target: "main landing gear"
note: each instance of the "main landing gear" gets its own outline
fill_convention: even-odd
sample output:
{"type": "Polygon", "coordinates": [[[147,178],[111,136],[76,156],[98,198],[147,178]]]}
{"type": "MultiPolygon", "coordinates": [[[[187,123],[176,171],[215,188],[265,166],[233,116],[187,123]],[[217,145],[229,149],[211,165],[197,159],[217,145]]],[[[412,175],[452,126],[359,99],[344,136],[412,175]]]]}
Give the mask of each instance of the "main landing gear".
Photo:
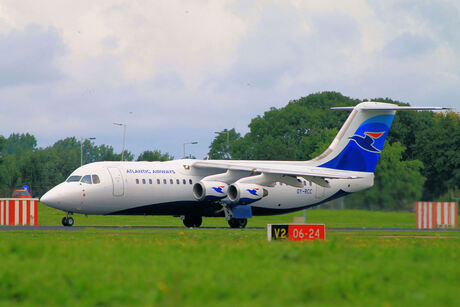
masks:
{"type": "Polygon", "coordinates": [[[202,217],[200,216],[182,216],[181,219],[182,219],[185,226],[186,227],[190,228],[191,227],[200,227],[202,223],[202,217]]]}
{"type": "Polygon", "coordinates": [[[227,222],[231,228],[245,228],[247,224],[247,219],[243,218],[230,218],[227,222]]]}
{"type": "Polygon", "coordinates": [[[245,228],[247,224],[247,219],[245,218],[234,218],[233,215],[233,211],[230,205],[226,204],[228,203],[221,202],[222,208],[219,212],[222,211],[224,212],[224,215],[228,223],[231,228],[245,228]]]}
{"type": "Polygon", "coordinates": [[[74,222],[74,219],[71,217],[69,217],[69,212],[67,212],[66,216],[62,218],[62,225],[65,226],[73,226],[74,222]]]}

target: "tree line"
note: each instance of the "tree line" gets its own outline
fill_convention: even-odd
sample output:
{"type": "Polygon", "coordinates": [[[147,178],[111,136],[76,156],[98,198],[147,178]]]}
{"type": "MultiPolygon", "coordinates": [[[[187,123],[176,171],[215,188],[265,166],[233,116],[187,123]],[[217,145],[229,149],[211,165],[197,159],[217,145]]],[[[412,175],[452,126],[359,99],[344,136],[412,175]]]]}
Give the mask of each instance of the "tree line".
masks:
{"type": "MultiPolygon", "coordinates": [[[[450,112],[408,111],[398,113],[394,120],[375,172],[375,184],[373,188],[346,197],[346,207],[386,210],[408,209],[417,200],[450,200],[459,195],[460,171],[460,119],[458,113],[450,112]]],[[[308,160],[322,153],[329,145],[348,116],[349,112],[329,109],[338,106],[353,106],[361,102],[334,92],[321,92],[291,101],[283,108],[272,108],[263,114],[252,119],[249,125],[249,132],[242,136],[234,128],[221,131],[212,141],[208,155],[210,159],[281,160],[308,160]]],[[[65,180],[71,172],[80,166],[81,153],[79,149],[83,148],[84,164],[99,161],[121,161],[121,153],[115,153],[111,146],[103,145],[98,146],[89,140],[79,141],[74,136],[58,141],[50,147],[38,148],[36,138],[29,134],[12,134],[7,138],[0,136],[0,196],[9,197],[14,189],[24,184],[31,186],[33,196],[38,197],[55,185],[65,180]]],[[[174,159],[172,155],[156,150],[146,150],[137,157],[136,161],[162,161],[174,159]]],[[[371,100],[407,105],[387,98],[375,98],[371,100]]],[[[125,160],[134,161],[134,155],[125,150],[125,160]]]]}
{"type": "MultiPolygon", "coordinates": [[[[74,137],[70,137],[63,140],[60,140],[51,146],[44,148],[38,148],[36,139],[33,135],[12,133],[8,138],[0,137],[0,151],[1,155],[0,172],[0,197],[10,197],[14,189],[27,185],[31,188],[31,194],[35,197],[39,197],[51,188],[59,183],[64,181],[81,163],[85,164],[98,161],[121,161],[121,153],[115,153],[113,147],[105,145],[96,145],[89,140],[84,140],[83,144],[74,137]],[[83,154],[80,153],[82,148],[83,154]]],[[[167,153],[163,153],[158,150],[146,150],[137,157],[137,161],[161,161],[170,160],[174,158],[167,153]]],[[[125,151],[124,156],[124,161],[134,161],[134,156],[130,151],[125,151]]]]}

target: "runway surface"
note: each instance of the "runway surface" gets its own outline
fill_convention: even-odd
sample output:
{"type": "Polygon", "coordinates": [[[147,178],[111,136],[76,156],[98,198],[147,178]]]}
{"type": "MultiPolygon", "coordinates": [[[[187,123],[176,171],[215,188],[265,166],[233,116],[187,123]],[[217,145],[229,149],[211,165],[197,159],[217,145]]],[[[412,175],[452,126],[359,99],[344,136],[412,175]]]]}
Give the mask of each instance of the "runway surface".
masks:
{"type": "MultiPolygon", "coordinates": [[[[112,230],[129,229],[133,230],[138,229],[184,229],[184,226],[74,226],[70,227],[58,226],[0,226],[0,231],[19,231],[17,230],[26,231],[77,231],[87,229],[108,229],[112,230]]],[[[356,232],[377,231],[400,232],[460,232],[460,228],[448,229],[427,229],[405,228],[349,228],[341,227],[339,228],[326,228],[327,231],[351,231],[356,232]]],[[[217,229],[238,230],[240,229],[234,229],[227,227],[201,227],[197,229],[217,229]]],[[[245,229],[265,230],[265,227],[248,227],[245,229]]]]}

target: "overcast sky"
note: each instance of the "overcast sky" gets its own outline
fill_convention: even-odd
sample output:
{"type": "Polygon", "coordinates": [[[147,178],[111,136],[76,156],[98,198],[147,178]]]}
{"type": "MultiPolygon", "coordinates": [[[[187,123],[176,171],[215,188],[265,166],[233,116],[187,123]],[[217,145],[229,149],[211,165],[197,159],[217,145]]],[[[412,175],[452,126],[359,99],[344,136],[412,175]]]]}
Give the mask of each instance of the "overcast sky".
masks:
{"type": "Polygon", "coordinates": [[[215,131],[233,127],[244,134],[251,119],[272,107],[282,107],[289,101],[319,91],[337,91],[353,98],[388,97],[420,106],[446,106],[460,109],[460,1],[300,1],[216,1],[134,1],[0,0],[0,134],[6,137],[15,132],[29,132],[37,138],[39,147],[48,146],[65,137],[96,137],[95,143],[111,145],[120,153],[122,145],[122,128],[111,124],[117,122],[127,123],[126,147],[137,156],[141,151],[159,149],[181,158],[183,142],[198,141],[199,145],[188,145],[187,152],[201,158],[206,156],[215,131]]]}

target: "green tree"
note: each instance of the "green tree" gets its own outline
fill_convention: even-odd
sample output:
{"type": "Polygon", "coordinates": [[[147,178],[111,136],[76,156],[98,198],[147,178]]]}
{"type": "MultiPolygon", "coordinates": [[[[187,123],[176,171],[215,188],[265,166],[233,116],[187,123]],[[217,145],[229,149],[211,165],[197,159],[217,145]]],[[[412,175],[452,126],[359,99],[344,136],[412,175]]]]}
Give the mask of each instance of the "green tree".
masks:
{"type": "Polygon", "coordinates": [[[221,130],[210,145],[210,150],[208,154],[210,159],[233,159],[237,153],[238,148],[235,143],[241,140],[241,135],[235,131],[234,127],[233,129],[228,130],[228,129],[221,130]]]}
{"type": "Polygon", "coordinates": [[[174,158],[173,156],[168,153],[163,153],[159,150],[156,150],[152,151],[148,150],[141,153],[138,158],[137,161],[164,161],[173,160],[174,158]]]}
{"type": "Polygon", "coordinates": [[[458,113],[451,112],[443,113],[437,113],[425,111],[417,112],[398,112],[391,129],[388,138],[389,142],[399,141],[408,148],[403,154],[403,159],[408,160],[418,159],[423,162],[425,166],[421,171],[423,176],[427,178],[424,187],[424,191],[422,199],[429,200],[434,200],[438,198],[449,190],[458,190],[458,186],[460,181],[460,170],[459,166],[460,162],[460,117],[458,113]]]}
{"type": "MultiPolygon", "coordinates": [[[[3,143],[5,142],[5,138],[4,137],[0,135],[0,164],[2,163],[3,159],[3,143]]],[[[1,173],[0,176],[1,178],[1,173]]]]}
{"type": "Polygon", "coordinates": [[[8,155],[3,159],[3,163],[0,166],[0,192],[3,197],[11,197],[12,192],[17,185],[19,184],[20,180],[20,173],[17,164],[16,157],[13,155],[8,155]]]}
{"type": "Polygon", "coordinates": [[[37,142],[34,136],[28,133],[24,134],[14,133],[4,140],[2,150],[3,154],[21,154],[24,152],[33,151],[37,147],[37,142]]]}
{"type": "Polygon", "coordinates": [[[243,137],[238,139],[232,145],[236,152],[232,157],[236,159],[289,160],[307,160],[312,157],[312,153],[323,147],[334,138],[331,132],[339,128],[348,116],[347,112],[339,111],[331,111],[330,107],[341,106],[355,106],[359,101],[344,96],[335,92],[324,92],[307,96],[290,102],[285,107],[280,109],[272,108],[263,115],[252,119],[249,125],[250,131],[243,137]]]}
{"type": "Polygon", "coordinates": [[[432,200],[437,198],[444,194],[449,190],[458,190],[460,182],[460,115],[451,111],[446,113],[436,113],[430,126],[420,131],[413,146],[414,156],[424,162],[425,168],[422,173],[427,179],[423,198],[427,200],[432,200]]]}
{"type": "Polygon", "coordinates": [[[63,173],[58,170],[58,164],[56,163],[59,159],[56,151],[51,148],[47,148],[45,149],[39,149],[34,152],[29,152],[22,157],[18,168],[21,175],[21,184],[26,184],[30,186],[32,195],[38,197],[42,195],[51,188],[57,184],[64,181],[67,177],[69,173],[63,173]]]}

